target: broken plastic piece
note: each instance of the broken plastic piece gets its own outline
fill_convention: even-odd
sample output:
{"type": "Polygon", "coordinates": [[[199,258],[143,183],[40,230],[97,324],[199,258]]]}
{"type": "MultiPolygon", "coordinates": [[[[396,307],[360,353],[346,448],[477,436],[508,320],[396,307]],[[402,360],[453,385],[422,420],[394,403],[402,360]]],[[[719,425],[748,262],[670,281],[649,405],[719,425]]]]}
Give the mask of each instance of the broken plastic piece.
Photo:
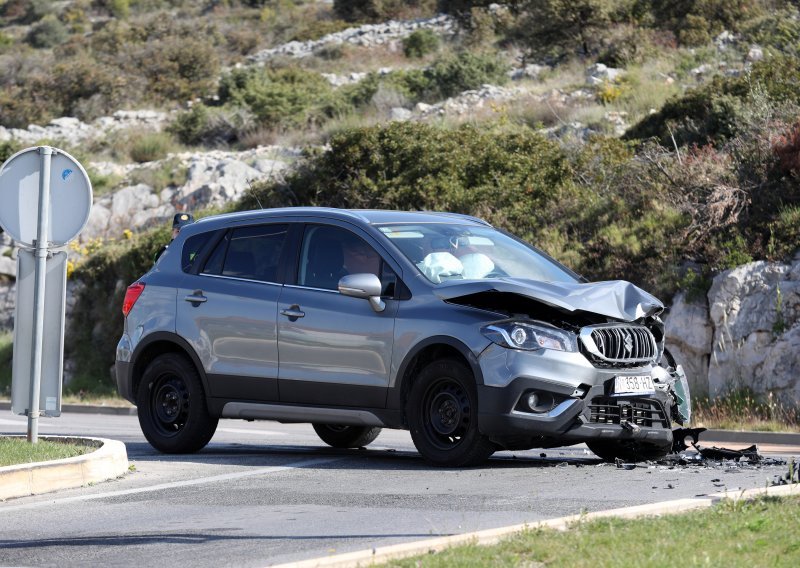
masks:
{"type": "Polygon", "coordinates": [[[734,450],[727,448],[721,448],[717,447],[705,448],[695,446],[702,456],[707,459],[719,461],[726,460],[733,460],[738,461],[743,458],[747,459],[749,463],[756,463],[760,462],[762,458],[758,453],[758,449],[755,444],[742,450],[734,450]]]}
{"type": "Polygon", "coordinates": [[[680,453],[690,448],[686,443],[686,438],[691,438],[692,444],[693,446],[699,442],[700,433],[701,434],[708,429],[704,428],[678,428],[673,430],[673,453],[680,453]]]}

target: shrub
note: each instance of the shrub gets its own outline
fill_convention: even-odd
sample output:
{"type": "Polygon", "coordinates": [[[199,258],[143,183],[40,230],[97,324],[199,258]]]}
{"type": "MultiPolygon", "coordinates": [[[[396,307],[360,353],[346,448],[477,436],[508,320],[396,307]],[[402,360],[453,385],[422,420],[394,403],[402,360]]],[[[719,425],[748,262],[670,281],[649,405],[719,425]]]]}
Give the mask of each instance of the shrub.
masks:
{"type": "Polygon", "coordinates": [[[760,15],[764,10],[765,1],[759,0],[702,0],[698,1],[652,0],[649,7],[652,15],[652,21],[659,27],[673,31],[685,45],[700,45],[724,30],[738,31],[740,24],[760,15]]]}
{"type": "Polygon", "coordinates": [[[220,102],[245,107],[252,113],[260,125],[276,128],[318,123],[326,116],[334,111],[336,98],[330,85],[320,74],[294,67],[278,69],[258,68],[238,69],[223,77],[220,82],[219,93],[220,102]]]}
{"type": "Polygon", "coordinates": [[[51,97],[57,101],[63,113],[89,121],[115,111],[128,95],[126,77],[120,75],[119,70],[94,59],[83,51],[74,57],[64,60],[53,67],[50,81],[51,97]]]}
{"type": "Polygon", "coordinates": [[[421,58],[428,54],[436,51],[439,47],[439,38],[437,34],[431,30],[425,29],[421,29],[413,32],[403,40],[403,50],[406,57],[411,58],[421,58]]]}
{"type": "Polygon", "coordinates": [[[436,11],[436,0],[412,0],[408,1],[394,0],[333,0],[334,13],[340,18],[349,22],[366,21],[383,21],[393,19],[400,19],[410,14],[423,15],[431,15],[436,11]]]}
{"type": "Polygon", "coordinates": [[[771,47],[785,53],[796,55],[800,44],[800,11],[795,7],[790,7],[748,22],[743,31],[744,40],[750,43],[756,43],[764,47],[771,47]]]}
{"type": "Polygon", "coordinates": [[[175,149],[175,144],[169,133],[157,132],[148,132],[136,135],[135,133],[130,141],[130,157],[134,162],[141,163],[149,162],[159,160],[165,158],[167,154],[175,149]]]}
{"type": "Polygon", "coordinates": [[[39,23],[32,27],[25,40],[32,46],[36,48],[52,48],[65,42],[68,36],[68,31],[65,25],[54,15],[48,13],[39,23]]]}
{"type": "Polygon", "coordinates": [[[729,78],[715,77],[709,84],[692,90],[667,102],[659,112],[646,117],[626,132],[626,138],[635,139],[658,138],[663,145],[672,146],[672,135],[679,145],[692,144],[704,144],[714,141],[722,141],[735,135],[740,117],[752,100],[754,89],[762,90],[774,103],[800,104],[800,92],[796,87],[800,79],[800,63],[795,57],[777,56],[754,64],[748,76],[729,78]]]}
{"type": "Polygon", "coordinates": [[[189,110],[179,113],[176,117],[173,123],[169,125],[168,131],[175,135],[180,142],[189,145],[194,145],[201,144],[205,139],[209,127],[210,119],[210,115],[209,108],[202,103],[193,105],[189,110]]]}
{"type": "Polygon", "coordinates": [[[586,56],[597,51],[600,46],[600,40],[610,21],[610,3],[605,0],[526,0],[521,3],[522,15],[518,22],[515,35],[536,57],[560,60],[575,54],[586,56]]]}
{"type": "Polygon", "coordinates": [[[121,307],[127,285],[134,281],[152,266],[154,256],[161,246],[169,242],[170,234],[168,227],[164,226],[141,234],[134,234],[132,239],[107,244],[94,253],[76,268],[73,277],[84,284],[77,292],[69,329],[65,336],[65,355],[80,362],[74,384],[92,384],[92,390],[113,392],[115,386],[109,371],[114,362],[115,349],[122,327],[121,307]]]}
{"type": "Polygon", "coordinates": [[[213,47],[208,41],[201,38],[192,38],[170,37],[150,43],[140,54],[138,58],[142,73],[148,78],[150,90],[166,99],[179,101],[205,97],[211,94],[220,70],[219,60],[213,47]]]}
{"type": "Polygon", "coordinates": [[[474,53],[464,51],[454,55],[449,55],[438,59],[425,69],[394,72],[387,79],[402,92],[409,94],[409,98],[417,101],[436,102],[459,94],[467,90],[476,89],[485,84],[503,85],[507,80],[508,65],[500,59],[498,55],[474,53]]]}

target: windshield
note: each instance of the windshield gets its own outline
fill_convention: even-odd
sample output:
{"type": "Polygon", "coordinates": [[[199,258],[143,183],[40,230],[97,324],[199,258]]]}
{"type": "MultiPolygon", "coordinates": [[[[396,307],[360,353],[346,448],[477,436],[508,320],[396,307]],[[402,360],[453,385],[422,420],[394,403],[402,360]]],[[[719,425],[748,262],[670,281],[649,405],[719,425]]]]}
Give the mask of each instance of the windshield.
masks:
{"type": "Polygon", "coordinates": [[[433,224],[385,224],[376,226],[430,281],[437,284],[445,281],[460,279],[469,280],[507,277],[529,279],[548,282],[578,282],[577,278],[565,268],[527,245],[493,228],[468,225],[433,224]]]}

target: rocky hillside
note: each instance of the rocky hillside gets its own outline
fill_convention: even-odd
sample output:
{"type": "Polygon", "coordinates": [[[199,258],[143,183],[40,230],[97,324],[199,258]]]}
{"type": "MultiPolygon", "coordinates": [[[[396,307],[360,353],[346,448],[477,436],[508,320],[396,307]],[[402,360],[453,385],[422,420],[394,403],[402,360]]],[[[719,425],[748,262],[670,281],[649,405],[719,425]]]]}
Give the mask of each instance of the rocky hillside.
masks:
{"type": "MultiPolygon", "coordinates": [[[[798,400],[798,249],[800,245],[800,132],[798,128],[800,16],[794,2],[777,0],[685,2],[611,0],[483,2],[458,1],[100,0],[0,0],[0,159],[22,148],[46,143],[68,150],[87,167],[96,193],[89,224],[70,250],[69,390],[111,391],[109,372],[120,321],[119,306],[124,287],[141,273],[166,235],[166,223],[175,211],[210,212],[267,205],[318,205],[445,209],[480,215],[535,242],[563,262],[594,279],[627,278],[673,301],[668,321],[671,344],[690,371],[695,391],[716,396],[743,387],[798,400]]],[[[8,386],[16,246],[5,234],[0,237],[0,394],[8,386]]]]}

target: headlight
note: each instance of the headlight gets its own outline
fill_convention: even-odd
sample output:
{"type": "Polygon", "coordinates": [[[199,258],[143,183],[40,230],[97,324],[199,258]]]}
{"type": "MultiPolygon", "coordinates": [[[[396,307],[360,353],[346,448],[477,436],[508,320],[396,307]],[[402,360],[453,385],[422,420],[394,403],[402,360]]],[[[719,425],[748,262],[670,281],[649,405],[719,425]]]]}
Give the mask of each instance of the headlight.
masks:
{"type": "Polygon", "coordinates": [[[569,332],[550,326],[525,322],[509,321],[511,322],[499,322],[486,326],[481,330],[484,335],[496,344],[512,349],[531,350],[548,349],[575,353],[578,349],[576,336],[569,332]]]}

